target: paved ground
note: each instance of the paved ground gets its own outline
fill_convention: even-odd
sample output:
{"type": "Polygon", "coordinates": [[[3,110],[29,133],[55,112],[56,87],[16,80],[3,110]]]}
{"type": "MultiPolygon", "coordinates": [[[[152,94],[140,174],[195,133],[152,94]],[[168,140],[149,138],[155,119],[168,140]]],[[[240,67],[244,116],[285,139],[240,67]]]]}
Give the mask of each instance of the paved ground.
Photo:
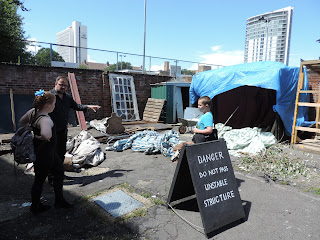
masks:
{"type": "MultiPolygon", "coordinates": [[[[289,186],[278,185],[271,182],[267,183],[263,179],[253,175],[236,172],[235,175],[238,181],[240,194],[245,208],[246,218],[244,222],[233,224],[211,238],[214,239],[233,240],[280,239],[320,239],[320,196],[306,193],[289,186]]],[[[77,173],[66,173],[71,179],[65,181],[65,189],[68,193],[67,198],[71,201],[76,201],[80,197],[92,195],[109,190],[115,186],[126,183],[138,193],[148,193],[166,202],[176,165],[168,158],[161,155],[147,155],[129,150],[122,152],[107,152],[105,161],[99,166],[77,173]]],[[[178,210],[174,212],[170,210],[164,205],[159,204],[149,208],[147,216],[131,218],[125,223],[126,229],[130,228],[131,238],[148,239],[207,239],[203,233],[200,213],[196,211],[178,210]],[[198,230],[191,226],[188,222],[198,226],[198,230]]],[[[32,218],[28,211],[28,207],[22,206],[29,201],[29,195],[21,195],[29,191],[32,181],[32,177],[24,174],[18,167],[18,176],[14,179],[11,155],[3,155],[0,159],[0,163],[3,170],[0,174],[0,187],[1,191],[0,210],[0,230],[13,224],[15,219],[24,217],[32,218]]],[[[17,230],[17,239],[41,239],[45,236],[49,236],[53,230],[50,224],[34,224],[34,229],[26,231],[25,238],[20,237],[17,230]]],[[[44,199],[52,199],[52,190],[46,187],[44,191],[44,199]]],[[[71,234],[64,239],[97,239],[99,238],[82,237],[71,234]]],[[[1,239],[10,239],[15,235],[6,230],[7,237],[1,239]]],[[[123,237],[107,237],[103,239],[130,239],[123,237]]],[[[67,219],[67,223],[71,223],[73,219],[67,219]]],[[[233,162],[238,160],[232,157],[233,162]]],[[[186,141],[189,136],[185,134],[186,141]]]]}

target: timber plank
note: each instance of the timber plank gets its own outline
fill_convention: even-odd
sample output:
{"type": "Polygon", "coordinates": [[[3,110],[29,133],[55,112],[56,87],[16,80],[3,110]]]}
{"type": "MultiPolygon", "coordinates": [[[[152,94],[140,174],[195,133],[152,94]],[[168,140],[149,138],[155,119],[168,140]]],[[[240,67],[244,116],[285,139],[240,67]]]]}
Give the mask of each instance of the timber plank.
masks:
{"type": "Polygon", "coordinates": [[[143,120],[146,121],[156,122],[158,121],[165,101],[164,99],[158,99],[148,98],[148,100],[146,106],[144,110],[143,116],[143,120]]]}
{"type": "Polygon", "coordinates": [[[304,127],[296,126],[296,130],[304,131],[307,132],[311,132],[320,133],[320,129],[314,128],[304,127]]]}
{"type": "Polygon", "coordinates": [[[304,102],[300,102],[299,101],[298,106],[302,106],[315,107],[320,107],[320,103],[316,103],[304,102]]]}
{"type": "MultiPolygon", "coordinates": [[[[76,102],[79,104],[81,104],[81,101],[79,93],[78,88],[75,77],[74,73],[70,73],[69,71],[68,75],[69,83],[73,98],[74,98],[75,102],[76,102]]],[[[85,120],[84,113],[81,111],[76,111],[76,116],[77,114],[78,121],[82,130],[87,130],[87,126],[85,120]]]]}

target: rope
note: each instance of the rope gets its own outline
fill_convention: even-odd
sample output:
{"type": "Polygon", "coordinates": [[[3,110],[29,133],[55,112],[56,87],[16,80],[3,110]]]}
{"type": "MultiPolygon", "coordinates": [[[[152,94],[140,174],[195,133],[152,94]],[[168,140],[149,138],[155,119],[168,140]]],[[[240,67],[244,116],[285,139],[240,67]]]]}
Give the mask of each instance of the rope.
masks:
{"type": "Polygon", "coordinates": [[[176,215],[186,222],[196,230],[201,233],[204,234],[203,230],[204,232],[204,230],[205,229],[192,223],[185,218],[175,211],[173,207],[169,204],[167,204],[176,215]],[[201,231],[202,229],[203,231],[201,231]]]}

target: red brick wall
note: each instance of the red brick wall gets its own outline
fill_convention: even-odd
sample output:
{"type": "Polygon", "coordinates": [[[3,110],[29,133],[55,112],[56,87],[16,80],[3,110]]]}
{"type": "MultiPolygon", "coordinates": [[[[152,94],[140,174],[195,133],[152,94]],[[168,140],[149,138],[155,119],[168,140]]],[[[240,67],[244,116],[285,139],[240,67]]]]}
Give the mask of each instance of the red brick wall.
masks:
{"type": "MultiPolygon", "coordinates": [[[[109,79],[108,74],[103,74],[103,71],[99,70],[75,69],[71,68],[49,67],[45,67],[29,65],[23,65],[0,63],[0,94],[9,94],[11,87],[13,90],[13,94],[17,94],[34,95],[34,92],[40,89],[49,90],[53,88],[57,76],[62,75],[67,76],[69,72],[73,72],[77,81],[78,88],[82,104],[94,104],[99,105],[103,108],[96,113],[89,111],[86,115],[86,120],[99,119],[110,116],[112,111],[110,90],[109,85],[109,79]]],[[[137,74],[134,74],[127,74],[134,77],[135,86],[140,116],[142,119],[142,114],[148,98],[151,96],[151,88],[149,84],[167,81],[172,77],[137,74]]]]}
{"type": "MultiPolygon", "coordinates": [[[[307,72],[308,77],[309,87],[310,90],[319,90],[320,80],[320,74],[310,71],[307,72]]],[[[315,102],[317,102],[319,97],[319,94],[313,94],[314,103],[315,102]]]]}
{"type": "MultiPolygon", "coordinates": [[[[308,70],[307,72],[309,87],[310,90],[320,90],[320,74],[308,70]]],[[[310,107],[309,108],[309,119],[310,121],[314,121],[316,117],[316,108],[310,107]]],[[[311,94],[310,98],[310,102],[317,102],[319,98],[319,94],[317,93],[313,93],[315,94],[311,94]]]]}
{"type": "MultiPolygon", "coordinates": [[[[68,76],[68,72],[73,72],[75,75],[82,104],[95,104],[102,105],[102,75],[103,71],[95,70],[90,70],[74,69],[54,67],[46,67],[27,65],[8,64],[0,63],[0,94],[8,94],[11,87],[13,90],[13,94],[17,94],[34,95],[34,92],[40,89],[49,90],[53,88],[57,76],[61,75],[68,76]]],[[[91,120],[95,118],[103,118],[105,110],[103,110],[96,113],[89,111],[86,115],[86,120],[91,120]]]]}

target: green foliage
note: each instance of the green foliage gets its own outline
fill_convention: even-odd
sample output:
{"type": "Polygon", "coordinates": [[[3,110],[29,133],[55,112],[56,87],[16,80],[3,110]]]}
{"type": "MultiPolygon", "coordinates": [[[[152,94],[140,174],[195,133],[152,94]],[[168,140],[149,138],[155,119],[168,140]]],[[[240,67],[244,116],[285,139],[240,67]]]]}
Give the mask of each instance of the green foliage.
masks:
{"type": "Polygon", "coordinates": [[[162,200],[158,198],[154,198],[156,199],[153,199],[154,204],[159,205],[165,205],[165,202],[162,200]]]}
{"type": "Polygon", "coordinates": [[[320,195],[320,188],[314,187],[312,187],[308,190],[311,191],[313,194],[320,195]]]}
{"type": "Polygon", "coordinates": [[[150,194],[148,193],[141,193],[141,197],[142,196],[146,198],[150,198],[150,194]]]}
{"type": "Polygon", "coordinates": [[[89,69],[89,66],[85,64],[81,64],[77,67],[80,69],[89,69]]]}
{"type": "Polygon", "coordinates": [[[181,72],[181,74],[190,75],[194,75],[195,73],[196,72],[192,70],[182,69],[181,72]]]}
{"type": "Polygon", "coordinates": [[[296,178],[301,177],[308,179],[310,174],[310,169],[307,165],[307,161],[305,161],[298,159],[291,159],[287,153],[283,151],[282,147],[279,143],[278,145],[274,145],[269,148],[263,153],[256,156],[247,155],[243,156],[240,160],[240,166],[239,168],[246,171],[257,170],[263,173],[264,177],[268,180],[278,181],[283,184],[287,184],[296,178]]]}
{"type": "Polygon", "coordinates": [[[138,209],[131,213],[129,213],[122,217],[123,220],[126,221],[132,218],[138,217],[142,217],[147,215],[148,212],[147,209],[141,208],[139,209],[138,209]]]}
{"type": "MultiPolygon", "coordinates": [[[[37,53],[35,57],[36,57],[36,61],[37,65],[46,66],[51,66],[50,57],[50,48],[41,48],[37,53]]],[[[64,62],[63,58],[56,52],[53,49],[52,52],[52,61],[57,61],[64,62]]]]}
{"type": "MultiPolygon", "coordinates": [[[[130,62],[122,62],[122,69],[132,69],[132,66],[130,62]]],[[[113,64],[111,65],[104,70],[106,71],[116,71],[116,64],[113,64]]],[[[121,70],[121,62],[118,62],[118,70],[121,70]]]]}
{"type": "Polygon", "coordinates": [[[22,22],[23,18],[18,14],[17,15],[17,11],[20,7],[24,11],[28,11],[23,5],[21,1],[13,0],[0,0],[0,62],[27,63],[32,63],[32,54],[26,51],[26,44],[24,35],[25,33],[22,28],[22,22]]]}

